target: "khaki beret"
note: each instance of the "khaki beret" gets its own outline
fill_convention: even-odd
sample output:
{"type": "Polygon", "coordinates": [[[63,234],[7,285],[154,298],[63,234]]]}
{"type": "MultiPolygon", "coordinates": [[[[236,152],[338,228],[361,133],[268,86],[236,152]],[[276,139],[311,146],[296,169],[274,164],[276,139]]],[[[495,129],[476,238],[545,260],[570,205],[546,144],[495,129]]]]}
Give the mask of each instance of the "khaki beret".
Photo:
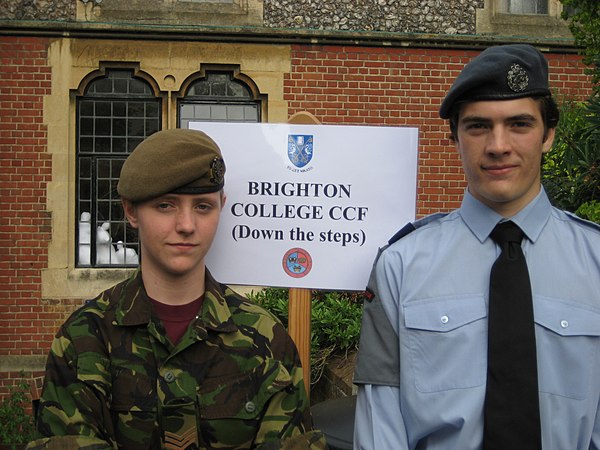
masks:
{"type": "Polygon", "coordinates": [[[441,118],[446,119],[450,117],[452,108],[455,104],[470,101],[505,100],[550,95],[548,84],[548,64],[542,53],[531,45],[523,44],[512,44],[490,47],[485,50],[467,64],[455,80],[442,103],[439,112],[441,118]]]}
{"type": "Polygon", "coordinates": [[[201,131],[184,129],[171,129],[154,133],[139,144],[129,156],[123,165],[117,187],[120,196],[134,202],[144,201],[168,193],[197,194],[217,192],[224,187],[225,166],[219,146],[207,135],[201,131]]]}

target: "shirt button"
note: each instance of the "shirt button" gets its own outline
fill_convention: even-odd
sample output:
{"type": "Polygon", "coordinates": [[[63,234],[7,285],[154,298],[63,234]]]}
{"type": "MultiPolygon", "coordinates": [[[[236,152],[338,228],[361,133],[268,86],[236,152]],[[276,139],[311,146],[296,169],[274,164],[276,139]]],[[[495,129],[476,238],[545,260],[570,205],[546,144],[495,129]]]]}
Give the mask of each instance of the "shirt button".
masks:
{"type": "Polygon", "coordinates": [[[175,380],[175,376],[172,371],[167,371],[164,376],[164,380],[168,383],[170,383],[174,381],[175,380]]]}
{"type": "Polygon", "coordinates": [[[563,328],[567,328],[569,325],[568,321],[566,320],[561,320],[560,325],[563,328]]]}
{"type": "Polygon", "coordinates": [[[448,316],[444,315],[445,316],[442,316],[440,320],[444,324],[448,323],[449,319],[448,316]]]}
{"type": "Polygon", "coordinates": [[[248,401],[247,403],[246,401],[245,408],[246,412],[251,413],[252,413],[256,410],[256,406],[254,402],[250,401],[248,401]]]}

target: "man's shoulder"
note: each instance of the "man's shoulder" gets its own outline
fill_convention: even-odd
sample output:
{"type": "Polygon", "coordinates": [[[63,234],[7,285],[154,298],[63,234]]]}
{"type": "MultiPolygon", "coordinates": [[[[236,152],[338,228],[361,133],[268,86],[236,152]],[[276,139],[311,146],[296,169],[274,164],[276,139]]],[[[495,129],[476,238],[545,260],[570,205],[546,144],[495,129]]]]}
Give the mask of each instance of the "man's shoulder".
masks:
{"type": "Polygon", "coordinates": [[[392,245],[418,230],[423,230],[440,225],[443,222],[453,217],[453,212],[441,212],[429,215],[406,224],[388,240],[387,246],[392,245]]]}
{"type": "Polygon", "coordinates": [[[600,237],[600,224],[584,219],[571,212],[554,208],[557,217],[563,221],[581,229],[584,232],[589,232],[600,237]]]}

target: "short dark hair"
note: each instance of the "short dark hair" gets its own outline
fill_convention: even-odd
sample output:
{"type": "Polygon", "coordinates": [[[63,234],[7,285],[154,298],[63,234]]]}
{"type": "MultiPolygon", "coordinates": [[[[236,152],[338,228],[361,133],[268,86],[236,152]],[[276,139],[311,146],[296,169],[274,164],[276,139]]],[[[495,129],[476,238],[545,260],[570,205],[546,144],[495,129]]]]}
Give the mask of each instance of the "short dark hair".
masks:
{"type": "MultiPolygon", "coordinates": [[[[546,137],[548,129],[556,128],[558,124],[560,115],[558,107],[554,99],[550,94],[546,96],[532,97],[534,100],[538,101],[544,125],[544,140],[546,137]]],[[[456,103],[452,108],[450,112],[449,121],[451,135],[450,136],[451,140],[456,141],[458,140],[457,134],[459,115],[462,107],[466,102],[461,103],[456,103]]]]}

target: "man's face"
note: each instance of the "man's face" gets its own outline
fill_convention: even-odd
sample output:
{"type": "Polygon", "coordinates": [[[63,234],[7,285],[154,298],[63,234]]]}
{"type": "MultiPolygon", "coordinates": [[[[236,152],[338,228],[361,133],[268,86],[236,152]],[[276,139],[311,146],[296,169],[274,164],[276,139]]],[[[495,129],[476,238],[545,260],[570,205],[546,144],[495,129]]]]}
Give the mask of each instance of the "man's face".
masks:
{"type": "Polygon", "coordinates": [[[456,145],[461,157],[470,192],[476,198],[505,217],[511,217],[524,207],[540,192],[540,169],[542,154],[550,150],[554,137],[554,129],[549,129],[544,140],[544,126],[538,102],[530,97],[521,99],[496,101],[480,101],[467,103],[461,107],[458,123],[456,145]]]}
{"type": "Polygon", "coordinates": [[[123,204],[126,216],[132,227],[138,229],[141,248],[141,262],[144,272],[163,277],[175,278],[189,275],[196,276],[204,271],[204,259],[212,243],[217,230],[221,211],[225,198],[221,191],[207,194],[192,195],[184,194],[168,194],[146,201],[135,204],[124,200],[123,204]]]}

